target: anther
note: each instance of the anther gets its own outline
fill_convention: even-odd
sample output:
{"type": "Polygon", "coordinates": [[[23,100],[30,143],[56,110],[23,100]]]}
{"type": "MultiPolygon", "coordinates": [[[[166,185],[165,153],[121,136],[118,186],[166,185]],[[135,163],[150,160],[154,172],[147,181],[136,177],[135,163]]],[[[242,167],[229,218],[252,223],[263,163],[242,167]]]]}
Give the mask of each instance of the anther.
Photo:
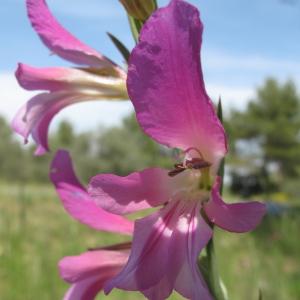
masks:
{"type": "Polygon", "coordinates": [[[179,174],[187,169],[193,169],[198,170],[210,167],[212,164],[209,162],[208,162],[201,158],[193,158],[189,160],[187,160],[183,163],[179,163],[174,165],[174,169],[168,172],[168,175],[172,177],[173,177],[179,174]]]}

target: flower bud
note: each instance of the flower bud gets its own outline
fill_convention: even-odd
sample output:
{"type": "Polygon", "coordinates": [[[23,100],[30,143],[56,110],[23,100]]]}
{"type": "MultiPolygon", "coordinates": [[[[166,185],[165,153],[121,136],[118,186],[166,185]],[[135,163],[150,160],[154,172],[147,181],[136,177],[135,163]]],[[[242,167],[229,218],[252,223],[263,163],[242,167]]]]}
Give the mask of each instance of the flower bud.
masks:
{"type": "Polygon", "coordinates": [[[140,21],[146,21],[156,8],[156,6],[154,0],[118,0],[122,3],[128,14],[140,21]]]}

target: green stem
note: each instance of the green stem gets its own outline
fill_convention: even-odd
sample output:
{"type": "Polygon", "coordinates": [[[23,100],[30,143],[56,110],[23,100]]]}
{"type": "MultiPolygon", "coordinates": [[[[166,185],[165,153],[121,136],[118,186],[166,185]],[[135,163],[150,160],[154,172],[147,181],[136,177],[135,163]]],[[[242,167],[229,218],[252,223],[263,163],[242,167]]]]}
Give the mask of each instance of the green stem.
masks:
{"type": "Polygon", "coordinates": [[[208,281],[208,285],[213,296],[214,296],[215,300],[226,300],[226,297],[222,288],[221,284],[221,280],[219,274],[216,257],[213,237],[209,242],[206,247],[207,257],[208,281]]]}
{"type": "MultiPolygon", "coordinates": [[[[224,288],[223,289],[218,269],[216,256],[215,251],[213,238],[211,238],[206,247],[206,256],[199,259],[199,266],[203,274],[206,279],[208,286],[215,300],[227,300],[227,297],[225,293],[224,288]]],[[[223,190],[223,183],[224,173],[225,161],[226,160],[222,159],[217,175],[221,177],[221,181],[220,194],[222,194],[223,190]]],[[[222,114],[222,106],[221,99],[219,99],[217,110],[217,114],[222,124],[223,117],[222,114]]],[[[212,226],[212,230],[214,230],[213,225],[212,226]]]]}
{"type": "Polygon", "coordinates": [[[132,35],[136,43],[138,42],[138,39],[140,31],[143,25],[143,22],[138,20],[133,17],[129,15],[128,14],[128,18],[132,35]]]}

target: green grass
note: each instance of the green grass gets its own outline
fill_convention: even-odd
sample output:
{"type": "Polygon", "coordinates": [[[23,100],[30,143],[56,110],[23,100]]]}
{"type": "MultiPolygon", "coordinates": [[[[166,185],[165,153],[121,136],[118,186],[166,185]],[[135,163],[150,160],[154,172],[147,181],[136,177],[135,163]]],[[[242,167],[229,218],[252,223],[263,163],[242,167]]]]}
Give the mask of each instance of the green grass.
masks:
{"type": "MultiPolygon", "coordinates": [[[[22,187],[1,184],[0,189],[0,299],[9,300],[32,300],[36,299],[51,300],[61,299],[68,286],[59,278],[57,270],[57,263],[60,258],[67,255],[76,255],[91,247],[125,241],[125,237],[109,234],[99,233],[84,226],[71,219],[64,211],[51,187],[30,186],[22,187]]],[[[259,229],[252,233],[240,235],[227,233],[220,230],[216,231],[215,240],[220,270],[224,282],[227,288],[230,300],[258,300],[258,289],[262,290],[264,300],[300,300],[300,242],[299,238],[300,216],[295,214],[278,218],[267,218],[259,229]]],[[[140,294],[114,291],[107,299],[144,299],[140,294]]],[[[169,299],[183,299],[175,295],[169,299]]],[[[99,299],[105,298],[100,294],[99,299]]]]}

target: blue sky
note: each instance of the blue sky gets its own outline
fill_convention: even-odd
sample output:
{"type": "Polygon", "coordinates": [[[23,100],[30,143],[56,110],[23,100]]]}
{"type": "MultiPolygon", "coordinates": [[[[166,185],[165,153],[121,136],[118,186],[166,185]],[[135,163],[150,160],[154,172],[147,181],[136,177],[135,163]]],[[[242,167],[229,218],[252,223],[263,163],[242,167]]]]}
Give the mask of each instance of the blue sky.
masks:
{"type": "MultiPolygon", "coordinates": [[[[300,88],[300,3],[296,0],[254,0],[250,1],[232,0],[190,0],[199,8],[205,27],[202,56],[202,61],[207,89],[213,100],[221,95],[227,109],[232,106],[243,108],[247,100],[253,96],[256,87],[262,84],[265,77],[272,76],[282,81],[292,78],[300,88]]],[[[71,65],[69,63],[49,54],[48,49],[44,47],[30,26],[25,12],[25,0],[2,0],[0,14],[1,35],[0,82],[2,93],[0,108],[0,112],[11,118],[17,107],[29,98],[31,94],[17,87],[13,77],[14,70],[18,61],[37,66],[71,65]]],[[[83,41],[121,64],[122,59],[105,34],[108,31],[119,37],[129,48],[133,47],[133,42],[128,28],[126,16],[118,0],[47,0],[53,13],[66,28],[83,41]]],[[[113,124],[117,124],[120,118],[132,110],[130,103],[115,104],[94,102],[89,104],[79,104],[62,112],[58,119],[70,119],[79,130],[95,127],[101,124],[108,126],[113,124]]],[[[166,5],[169,1],[161,0],[159,5],[166,5]]]]}

